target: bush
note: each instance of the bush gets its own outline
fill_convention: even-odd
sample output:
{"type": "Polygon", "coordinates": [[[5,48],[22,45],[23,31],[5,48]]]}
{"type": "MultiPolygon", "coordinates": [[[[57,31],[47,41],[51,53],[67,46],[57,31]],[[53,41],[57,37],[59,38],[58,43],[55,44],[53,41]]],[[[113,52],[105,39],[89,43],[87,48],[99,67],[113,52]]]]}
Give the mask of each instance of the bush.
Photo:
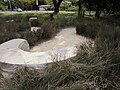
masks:
{"type": "MultiPolygon", "coordinates": [[[[13,39],[20,38],[22,38],[29,37],[21,34],[22,33],[28,31],[30,29],[29,24],[23,22],[21,23],[17,23],[13,21],[14,22],[4,22],[0,25],[1,29],[0,38],[0,44],[10,40],[13,39]]],[[[30,36],[29,38],[31,38],[30,36]]]]}
{"type": "Polygon", "coordinates": [[[86,32],[86,28],[87,26],[83,24],[79,24],[81,25],[77,24],[76,29],[76,33],[79,34],[84,34],[82,33],[86,32]]]}
{"type": "MultiPolygon", "coordinates": [[[[98,31],[99,33],[99,28],[100,28],[98,24],[94,23],[89,23],[91,24],[87,24],[87,28],[86,32],[82,35],[84,35],[88,37],[93,39],[96,38],[98,31]]],[[[101,24],[101,26],[102,26],[102,25],[101,24]]]]}
{"type": "Polygon", "coordinates": [[[82,19],[78,21],[76,27],[76,32],[77,34],[81,34],[82,35],[90,38],[95,39],[97,35],[100,30],[104,29],[103,26],[104,28],[106,24],[101,22],[97,20],[83,19],[82,19]]]}
{"type": "Polygon", "coordinates": [[[26,39],[31,46],[34,46],[37,41],[38,41],[38,37],[36,36],[35,32],[27,31],[26,32],[22,32],[21,34],[21,38],[26,39]]]}
{"type": "MultiPolygon", "coordinates": [[[[117,27],[114,25],[111,27],[112,26],[107,25],[101,29],[103,29],[99,31],[96,40],[99,40],[100,43],[103,44],[103,45],[99,45],[99,44],[97,44],[98,45],[97,47],[99,47],[102,48],[103,45],[105,46],[104,44],[106,44],[106,49],[115,49],[115,48],[118,48],[120,44],[120,27],[117,27]],[[105,43],[102,43],[102,41],[105,41],[105,43]],[[101,41],[101,42],[100,41],[101,41]]],[[[99,43],[96,41],[96,43],[99,43]]]]}
{"type": "Polygon", "coordinates": [[[20,34],[16,32],[12,32],[9,31],[5,32],[0,32],[0,44],[1,44],[9,40],[17,38],[20,38],[20,34]]]}
{"type": "Polygon", "coordinates": [[[41,26],[46,20],[46,19],[45,15],[37,15],[39,26],[41,26]]]}
{"type": "Polygon", "coordinates": [[[24,32],[30,29],[29,24],[25,22],[21,22],[17,23],[13,20],[4,21],[0,20],[1,25],[0,23],[1,30],[0,37],[0,44],[12,39],[21,38],[21,32],[24,32]]]}
{"type": "Polygon", "coordinates": [[[76,18],[75,14],[59,14],[55,17],[55,21],[59,24],[60,28],[64,28],[70,26],[75,26],[76,24],[76,18]]]}
{"type": "Polygon", "coordinates": [[[42,39],[43,31],[41,28],[39,30],[38,28],[36,32],[34,32],[38,38],[39,41],[42,39]]]}
{"type": "Polygon", "coordinates": [[[11,20],[10,21],[6,21],[4,24],[4,27],[5,31],[16,32],[17,32],[18,26],[19,25],[15,22],[11,20]]]}
{"type": "Polygon", "coordinates": [[[76,6],[72,6],[70,7],[69,7],[65,10],[68,11],[78,11],[78,7],[76,6]]]}
{"type": "Polygon", "coordinates": [[[7,6],[5,6],[1,4],[0,5],[0,10],[4,11],[7,10],[7,6]]]}
{"type": "Polygon", "coordinates": [[[27,22],[22,22],[18,23],[16,23],[17,25],[17,29],[16,27],[17,32],[24,32],[30,30],[30,24],[27,22]]]}
{"type": "Polygon", "coordinates": [[[44,23],[43,24],[41,27],[41,28],[43,31],[42,38],[44,39],[48,39],[54,37],[52,36],[56,36],[55,35],[58,31],[58,29],[56,23],[53,21],[48,21],[50,20],[47,21],[44,23]]]}

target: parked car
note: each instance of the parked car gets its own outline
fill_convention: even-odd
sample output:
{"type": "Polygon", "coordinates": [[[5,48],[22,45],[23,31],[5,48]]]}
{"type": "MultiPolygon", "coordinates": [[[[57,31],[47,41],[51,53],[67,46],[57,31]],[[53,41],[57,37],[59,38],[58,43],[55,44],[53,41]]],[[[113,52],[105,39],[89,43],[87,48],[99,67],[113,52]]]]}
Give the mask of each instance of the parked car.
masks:
{"type": "Polygon", "coordinates": [[[20,8],[16,8],[12,10],[15,11],[21,12],[24,11],[20,8]]]}
{"type": "Polygon", "coordinates": [[[17,11],[19,12],[21,12],[24,11],[20,8],[19,7],[17,11]]]}

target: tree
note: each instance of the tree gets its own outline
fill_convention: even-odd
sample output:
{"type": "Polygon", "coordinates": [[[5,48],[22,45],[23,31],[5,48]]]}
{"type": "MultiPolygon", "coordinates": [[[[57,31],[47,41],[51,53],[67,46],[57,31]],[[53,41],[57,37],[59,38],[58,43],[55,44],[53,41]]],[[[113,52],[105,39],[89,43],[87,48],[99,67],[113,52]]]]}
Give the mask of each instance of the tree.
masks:
{"type": "Polygon", "coordinates": [[[82,0],[80,0],[77,2],[78,8],[79,6],[78,11],[78,17],[83,16],[84,15],[84,11],[82,11],[82,4],[85,2],[82,0]]]}
{"type": "Polygon", "coordinates": [[[55,14],[59,13],[59,9],[60,5],[61,4],[63,0],[52,0],[54,5],[54,12],[55,14]]]}
{"type": "Polygon", "coordinates": [[[52,21],[54,18],[53,16],[58,13],[59,13],[59,8],[63,0],[52,0],[54,5],[54,12],[51,14],[50,15],[52,21]]]}
{"type": "Polygon", "coordinates": [[[120,8],[120,0],[84,0],[85,3],[87,3],[88,7],[87,6],[88,10],[95,10],[96,11],[95,16],[95,17],[99,18],[101,14],[102,10],[103,12],[104,10],[105,14],[110,14],[108,15],[112,14],[116,14],[114,13],[119,12],[120,8]]]}
{"type": "Polygon", "coordinates": [[[7,0],[9,4],[10,9],[12,12],[12,5],[11,0],[7,0]]]}

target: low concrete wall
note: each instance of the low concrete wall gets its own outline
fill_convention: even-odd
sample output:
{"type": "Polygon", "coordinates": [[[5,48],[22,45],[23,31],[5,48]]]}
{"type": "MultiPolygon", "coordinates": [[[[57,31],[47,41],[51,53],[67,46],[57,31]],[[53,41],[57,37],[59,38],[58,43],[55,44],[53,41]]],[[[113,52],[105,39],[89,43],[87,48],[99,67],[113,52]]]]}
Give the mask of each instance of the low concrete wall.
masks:
{"type": "Polygon", "coordinates": [[[11,40],[0,45],[0,57],[1,67],[3,71],[2,71],[4,75],[5,76],[9,73],[14,72],[15,68],[19,66],[25,66],[29,67],[40,68],[44,67],[45,64],[51,63],[57,61],[65,60],[72,57],[76,56],[77,48],[75,46],[71,46],[65,47],[59,49],[55,48],[51,50],[49,50],[45,52],[29,52],[29,45],[27,41],[23,39],[15,39],[11,40]],[[8,73],[4,73],[7,72],[8,72],[8,73]]]}
{"type": "Polygon", "coordinates": [[[25,51],[29,51],[30,50],[29,45],[27,41],[23,39],[15,39],[8,41],[0,45],[0,61],[2,57],[5,53],[6,53],[11,50],[19,50],[20,49],[25,51]]]}

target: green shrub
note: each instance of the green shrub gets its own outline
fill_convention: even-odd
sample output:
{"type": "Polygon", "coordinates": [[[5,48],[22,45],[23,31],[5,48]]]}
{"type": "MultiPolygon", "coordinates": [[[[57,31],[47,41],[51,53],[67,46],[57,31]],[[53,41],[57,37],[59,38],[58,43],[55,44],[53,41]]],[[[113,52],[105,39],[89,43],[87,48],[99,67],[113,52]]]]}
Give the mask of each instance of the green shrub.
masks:
{"type": "Polygon", "coordinates": [[[72,6],[70,7],[69,7],[65,10],[68,11],[77,11],[78,9],[78,7],[76,6],[72,6]]]}
{"type": "Polygon", "coordinates": [[[21,33],[22,32],[28,31],[30,28],[28,23],[24,22],[17,23],[13,20],[10,20],[2,22],[2,19],[0,22],[1,22],[0,26],[1,28],[0,39],[0,43],[3,43],[9,40],[17,38],[22,38],[21,33]]]}
{"type": "Polygon", "coordinates": [[[41,28],[43,31],[42,38],[44,39],[48,39],[54,37],[52,36],[56,36],[55,35],[58,31],[58,29],[56,23],[53,21],[48,21],[50,20],[47,21],[44,23],[43,24],[41,27],[41,28]]]}
{"type": "Polygon", "coordinates": [[[11,20],[7,22],[4,22],[4,26],[3,26],[5,31],[16,32],[18,27],[18,24],[11,20]]]}
{"type": "Polygon", "coordinates": [[[95,39],[98,33],[102,28],[103,30],[103,27],[105,27],[104,23],[100,22],[97,20],[83,19],[82,21],[82,19],[78,21],[76,25],[76,32],[77,34],[81,34],[82,35],[90,38],[95,39]]]}
{"type": "Polygon", "coordinates": [[[45,21],[45,15],[37,15],[39,26],[41,26],[45,21]]]}
{"type": "Polygon", "coordinates": [[[16,28],[17,32],[24,32],[30,30],[30,24],[27,22],[18,22],[20,23],[16,23],[18,27],[16,28]]]}
{"type": "Polygon", "coordinates": [[[29,22],[25,20],[23,22],[21,15],[17,14],[13,15],[15,14],[11,15],[6,15],[0,16],[0,20],[1,18],[0,23],[0,27],[2,31],[19,31],[17,32],[29,30],[30,28],[29,22]]]}
{"type": "Polygon", "coordinates": [[[76,24],[76,18],[74,14],[73,15],[65,14],[67,15],[62,14],[58,14],[55,18],[56,22],[60,25],[61,28],[64,28],[70,26],[75,26],[76,24]]]}
{"type": "Polygon", "coordinates": [[[66,27],[66,23],[67,21],[65,17],[66,16],[58,15],[56,18],[56,22],[58,22],[60,26],[60,27],[65,28],[66,27]]]}
{"type": "Polygon", "coordinates": [[[5,32],[0,32],[0,44],[5,42],[11,40],[11,39],[20,38],[20,34],[16,32],[12,32],[9,31],[5,32]]]}
{"type": "MultiPolygon", "coordinates": [[[[91,24],[87,24],[87,28],[85,33],[82,35],[84,35],[93,39],[97,36],[98,31],[99,33],[99,28],[101,28],[97,25],[99,24],[93,23],[89,23],[91,24]]],[[[102,25],[101,24],[101,26],[102,26],[102,25]]]]}
{"type": "Polygon", "coordinates": [[[21,32],[20,35],[21,33],[21,38],[26,39],[30,45],[30,46],[34,46],[38,41],[40,43],[43,39],[42,38],[43,30],[41,29],[37,29],[37,31],[33,30],[34,31],[29,31],[21,32]]]}
{"type": "Polygon", "coordinates": [[[1,30],[1,31],[5,31],[16,32],[21,32],[25,31],[30,30],[30,26],[28,22],[18,22],[18,23],[13,20],[8,20],[10,21],[5,21],[0,24],[1,30]]]}
{"type": "Polygon", "coordinates": [[[37,36],[39,41],[42,40],[43,30],[42,29],[38,29],[36,30],[38,31],[34,32],[36,36],[37,36]]]}
{"type": "Polygon", "coordinates": [[[21,38],[26,39],[31,46],[35,45],[35,44],[38,40],[38,38],[35,33],[36,32],[27,31],[26,32],[22,32],[21,34],[21,38]]]}
{"type": "Polygon", "coordinates": [[[83,24],[79,24],[81,25],[77,24],[76,29],[76,33],[79,34],[84,34],[82,33],[86,32],[86,28],[87,26],[83,24]]]}
{"type": "Polygon", "coordinates": [[[7,10],[7,6],[5,6],[1,4],[0,5],[0,10],[4,11],[7,10]]]}
{"type": "Polygon", "coordinates": [[[115,48],[119,47],[120,44],[120,27],[117,27],[114,25],[112,27],[108,25],[105,26],[105,27],[102,27],[102,30],[101,30],[98,32],[98,36],[97,36],[96,40],[99,40],[99,42],[96,41],[96,43],[99,43],[100,42],[101,44],[103,44],[103,45],[99,45],[99,44],[97,44],[98,46],[96,46],[102,48],[103,45],[105,46],[104,43],[102,43],[102,41],[105,41],[105,44],[106,44],[106,49],[115,49],[115,48]],[[100,41],[101,41],[101,42],[100,41]]]}

